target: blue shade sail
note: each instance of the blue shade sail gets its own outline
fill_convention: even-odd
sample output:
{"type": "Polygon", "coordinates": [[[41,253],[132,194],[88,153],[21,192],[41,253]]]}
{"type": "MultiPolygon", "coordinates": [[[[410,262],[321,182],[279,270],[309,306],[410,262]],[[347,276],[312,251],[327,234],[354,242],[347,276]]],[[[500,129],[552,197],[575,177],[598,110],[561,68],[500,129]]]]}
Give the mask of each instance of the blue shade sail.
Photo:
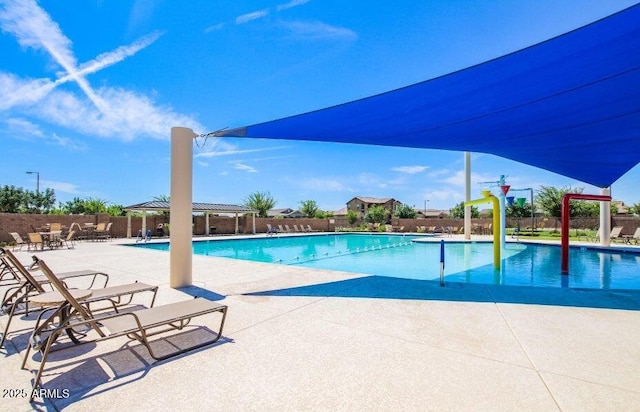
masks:
{"type": "Polygon", "coordinates": [[[335,142],[488,153],[544,169],[600,187],[607,187],[640,162],[640,4],[606,18],[552,39],[493,60],[433,79],[363,99],[273,121],[217,132],[216,136],[226,136],[335,142]]]}

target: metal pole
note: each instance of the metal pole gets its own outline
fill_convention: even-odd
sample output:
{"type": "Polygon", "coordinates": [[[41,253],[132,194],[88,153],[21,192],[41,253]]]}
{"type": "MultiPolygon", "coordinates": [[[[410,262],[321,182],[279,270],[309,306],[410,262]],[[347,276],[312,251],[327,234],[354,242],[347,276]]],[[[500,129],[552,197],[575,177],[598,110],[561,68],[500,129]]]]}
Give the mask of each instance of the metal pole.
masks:
{"type": "Polygon", "coordinates": [[[440,247],[440,286],[444,286],[444,269],[445,265],[444,248],[444,240],[441,240],[440,247]]]}
{"type": "Polygon", "coordinates": [[[37,192],[39,195],[40,189],[40,183],[39,172],[37,171],[28,171],[25,173],[32,175],[32,174],[36,174],[37,186],[37,192]]]}
{"type": "MultiPolygon", "coordinates": [[[[471,201],[471,157],[470,152],[465,152],[464,155],[465,184],[465,202],[467,202],[471,201]]],[[[469,240],[471,239],[472,218],[471,213],[471,206],[467,206],[465,203],[464,212],[464,239],[469,240]]]]}
{"type": "Polygon", "coordinates": [[[531,188],[529,188],[530,193],[531,211],[531,217],[532,223],[531,221],[532,239],[534,235],[534,223],[535,225],[534,216],[534,212],[533,193],[533,189],[531,188]]]}

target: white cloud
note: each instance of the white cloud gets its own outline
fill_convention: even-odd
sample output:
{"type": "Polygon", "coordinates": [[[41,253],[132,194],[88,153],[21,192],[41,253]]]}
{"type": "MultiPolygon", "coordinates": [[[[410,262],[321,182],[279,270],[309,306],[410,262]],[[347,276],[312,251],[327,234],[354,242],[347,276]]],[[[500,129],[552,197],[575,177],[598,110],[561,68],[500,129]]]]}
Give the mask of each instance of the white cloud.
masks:
{"type": "Polygon", "coordinates": [[[353,31],[346,28],[334,26],[318,21],[281,21],[280,25],[290,32],[295,38],[302,40],[354,40],[359,36],[353,31]]]}
{"type": "Polygon", "coordinates": [[[440,170],[436,170],[432,171],[429,173],[428,174],[429,177],[437,177],[451,173],[450,172],[450,170],[446,169],[442,169],[440,170]]]}
{"type": "Polygon", "coordinates": [[[39,101],[52,91],[57,86],[54,82],[48,79],[22,79],[10,73],[6,73],[0,72],[0,110],[7,110],[17,106],[29,106],[39,101]]]}
{"type": "Polygon", "coordinates": [[[237,162],[233,164],[235,169],[245,171],[249,173],[255,173],[259,172],[254,168],[248,165],[240,163],[241,162],[237,162]]]}
{"type": "Polygon", "coordinates": [[[60,182],[43,180],[40,182],[41,186],[53,189],[55,192],[59,192],[73,194],[79,194],[80,192],[78,188],[75,184],[64,182],[60,182]]]}
{"type": "Polygon", "coordinates": [[[395,167],[390,170],[394,171],[409,174],[415,174],[423,172],[429,167],[425,166],[402,166],[400,167],[395,167]]]}
{"type": "MultiPolygon", "coordinates": [[[[195,154],[194,157],[197,158],[207,158],[223,156],[228,156],[244,154],[251,153],[255,153],[289,148],[292,146],[284,146],[270,147],[258,149],[239,149],[234,145],[229,144],[218,138],[214,138],[214,145],[213,149],[217,150],[211,150],[195,154]]],[[[273,158],[265,158],[265,160],[271,159],[273,158]]]]}
{"type": "Polygon", "coordinates": [[[69,138],[65,137],[59,136],[55,133],[52,134],[52,138],[51,140],[56,144],[63,147],[73,150],[85,150],[87,147],[81,144],[78,144],[73,140],[69,138]]]}
{"type": "Polygon", "coordinates": [[[310,179],[304,179],[302,186],[306,189],[312,191],[320,191],[339,192],[352,191],[352,189],[344,185],[341,181],[341,179],[333,178],[312,178],[310,179]]]}
{"type": "MultiPolygon", "coordinates": [[[[46,51],[63,70],[55,81],[48,79],[22,79],[10,73],[0,73],[0,110],[19,109],[23,116],[27,115],[83,133],[107,137],[117,137],[129,140],[141,136],[168,139],[170,127],[179,124],[197,130],[204,130],[202,126],[187,116],[176,113],[168,106],[158,106],[148,97],[123,89],[104,87],[94,91],[85,76],[122,61],[155,42],[163,34],[155,32],[141,38],[129,45],[119,47],[113,51],[101,54],[94,59],[79,66],[71,49],[72,43],[62,32],[56,22],[33,1],[26,0],[21,2],[8,2],[0,12],[0,27],[6,32],[13,34],[23,47],[46,51]],[[70,81],[75,82],[92,104],[70,92],[55,90],[57,86],[70,81]]],[[[69,142],[56,136],[58,143],[69,142]]]]}
{"type": "Polygon", "coordinates": [[[98,90],[98,95],[106,102],[109,108],[106,112],[101,112],[70,92],[54,91],[39,104],[35,111],[36,116],[46,121],[84,133],[105,137],[116,137],[126,140],[130,140],[140,137],[151,137],[161,139],[170,139],[170,129],[177,124],[197,130],[204,130],[202,126],[189,117],[176,113],[169,107],[157,106],[148,97],[121,89],[106,88],[98,90]]]}
{"type": "Polygon", "coordinates": [[[435,200],[441,201],[446,200],[455,200],[459,201],[463,200],[463,195],[462,191],[458,190],[448,189],[443,189],[439,190],[433,190],[429,191],[424,194],[424,198],[430,201],[435,200]]]}
{"type": "Polygon", "coordinates": [[[279,5],[276,8],[277,11],[280,11],[288,9],[302,5],[307,3],[310,0],[292,0],[287,3],[279,5]]]}
{"type": "Polygon", "coordinates": [[[25,135],[34,137],[43,138],[46,136],[41,129],[40,126],[29,121],[21,118],[11,118],[6,120],[7,127],[12,137],[23,138],[25,135]]]}
{"type": "MultiPolygon", "coordinates": [[[[464,187],[465,183],[465,175],[464,170],[460,170],[453,175],[447,178],[440,180],[443,182],[458,186],[464,187]]],[[[495,180],[497,178],[493,175],[484,175],[475,173],[471,173],[471,181],[472,185],[480,182],[491,181],[495,180]]]]}
{"type": "Polygon", "coordinates": [[[267,9],[262,9],[264,10],[261,10],[245,14],[236,17],[235,22],[237,24],[242,24],[258,19],[265,17],[270,13],[267,9]]]}
{"type": "Polygon", "coordinates": [[[210,32],[222,30],[224,27],[224,23],[219,23],[205,28],[204,33],[210,33],[210,32]]]}

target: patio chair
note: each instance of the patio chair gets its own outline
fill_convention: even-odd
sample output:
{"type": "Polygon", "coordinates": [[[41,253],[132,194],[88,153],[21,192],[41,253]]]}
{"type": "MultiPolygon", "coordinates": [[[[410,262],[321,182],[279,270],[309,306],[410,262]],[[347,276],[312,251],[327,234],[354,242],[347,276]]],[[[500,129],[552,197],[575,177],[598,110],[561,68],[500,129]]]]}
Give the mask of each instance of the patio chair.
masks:
{"type": "MultiPolygon", "coordinates": [[[[14,267],[20,278],[20,286],[11,288],[6,291],[0,308],[2,314],[7,314],[8,318],[0,342],[0,347],[2,347],[7,336],[13,316],[29,313],[29,298],[40,294],[49,293],[43,286],[51,284],[45,275],[34,275],[9,251],[0,248],[0,256],[14,267]]],[[[143,292],[154,292],[149,306],[153,306],[158,287],[138,282],[116,286],[106,287],[109,276],[101,272],[89,271],[75,271],[58,274],[58,278],[66,280],[73,278],[94,276],[90,286],[94,285],[97,276],[104,276],[106,279],[102,288],[95,289],[87,288],[92,292],[91,297],[83,301],[89,311],[91,303],[102,302],[108,303],[107,309],[111,308],[117,312],[119,307],[130,304],[135,294],[143,292]]],[[[38,259],[38,265],[42,262],[38,259]]]]}
{"type": "Polygon", "coordinates": [[[92,331],[98,336],[84,343],[97,343],[104,340],[125,336],[144,345],[152,358],[159,361],[206,346],[211,345],[218,341],[222,334],[228,306],[215,303],[203,298],[198,298],[131,312],[110,314],[94,316],[80,303],[42,260],[40,266],[42,271],[57,291],[62,295],[65,300],[58,309],[62,310],[65,306],[73,312],[74,316],[61,317],[58,325],[46,322],[55,318],[55,312],[45,322],[34,329],[29,346],[26,351],[22,366],[24,370],[31,350],[40,351],[42,355],[31,393],[30,401],[32,401],[37,387],[41,385],[41,378],[52,347],[61,333],[69,329],[88,328],[86,338],[92,331]],[[183,329],[190,323],[193,318],[217,312],[221,314],[219,329],[212,339],[197,342],[185,348],[179,347],[172,352],[159,355],[153,351],[149,337],[166,332],[183,329]]]}
{"type": "Polygon", "coordinates": [[[15,244],[13,247],[13,252],[17,248],[21,249],[27,242],[25,242],[17,232],[10,232],[9,234],[11,235],[14,240],[15,244]]]}
{"type": "Polygon", "coordinates": [[[38,247],[38,245],[40,245],[40,250],[44,250],[44,241],[42,235],[39,233],[28,233],[28,251],[32,250],[32,246],[36,251],[38,247]]]}
{"type": "Polygon", "coordinates": [[[112,226],[112,222],[110,222],[106,224],[98,224],[95,231],[95,239],[98,240],[106,240],[110,239],[110,231],[112,226]]]}
{"type": "Polygon", "coordinates": [[[74,222],[69,226],[69,231],[75,231],[75,239],[80,240],[86,240],[88,236],[88,233],[81,227],[79,223],[75,222],[74,222]]]}
{"type": "Polygon", "coordinates": [[[75,247],[74,238],[75,234],[75,230],[70,230],[66,237],[64,237],[60,238],[60,246],[65,246],[69,249],[73,248],[75,247]]]}

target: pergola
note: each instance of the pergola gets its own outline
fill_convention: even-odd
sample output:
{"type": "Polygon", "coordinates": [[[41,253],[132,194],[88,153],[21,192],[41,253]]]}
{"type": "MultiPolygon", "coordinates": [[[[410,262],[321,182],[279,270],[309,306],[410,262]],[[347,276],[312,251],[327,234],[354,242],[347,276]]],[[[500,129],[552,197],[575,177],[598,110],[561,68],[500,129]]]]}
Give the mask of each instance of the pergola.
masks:
{"type": "MultiPolygon", "coordinates": [[[[235,214],[235,234],[238,234],[239,228],[239,215],[244,214],[251,214],[253,218],[252,221],[252,233],[256,234],[256,225],[255,218],[258,211],[241,205],[206,203],[192,203],[192,212],[205,213],[205,236],[210,234],[209,216],[213,214],[235,214]]],[[[142,229],[143,233],[147,233],[146,220],[147,212],[170,212],[170,202],[164,201],[150,201],[125,207],[124,209],[127,213],[128,220],[127,225],[127,238],[131,238],[131,212],[140,210],[143,214],[142,229]]]]}

